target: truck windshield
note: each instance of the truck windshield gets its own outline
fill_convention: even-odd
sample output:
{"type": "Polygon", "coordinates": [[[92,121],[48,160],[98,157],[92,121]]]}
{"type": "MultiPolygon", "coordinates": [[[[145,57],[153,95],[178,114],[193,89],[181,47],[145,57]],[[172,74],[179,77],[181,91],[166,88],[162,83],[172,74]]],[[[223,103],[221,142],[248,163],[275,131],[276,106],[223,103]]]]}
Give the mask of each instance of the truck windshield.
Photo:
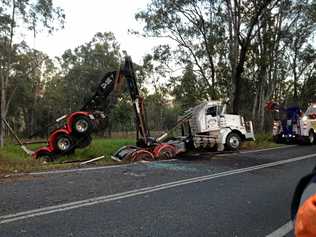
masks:
{"type": "Polygon", "coordinates": [[[215,106],[207,108],[206,113],[206,115],[212,115],[210,116],[215,117],[217,114],[217,108],[218,107],[215,106]]]}

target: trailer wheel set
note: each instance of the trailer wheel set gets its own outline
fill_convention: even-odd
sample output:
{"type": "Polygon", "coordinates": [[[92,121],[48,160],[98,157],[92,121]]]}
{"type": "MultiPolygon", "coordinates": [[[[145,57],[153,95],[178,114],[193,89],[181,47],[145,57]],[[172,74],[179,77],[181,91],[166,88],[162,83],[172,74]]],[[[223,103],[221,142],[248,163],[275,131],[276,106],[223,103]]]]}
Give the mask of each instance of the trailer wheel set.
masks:
{"type": "Polygon", "coordinates": [[[92,141],[91,134],[95,128],[95,119],[92,113],[79,111],[81,112],[74,112],[69,115],[65,116],[66,123],[61,127],[52,131],[48,138],[48,144],[46,147],[42,147],[35,151],[32,155],[34,159],[42,158],[52,160],[60,156],[70,154],[74,152],[76,148],[83,148],[89,145],[92,141]]]}
{"type": "Polygon", "coordinates": [[[127,162],[146,161],[162,160],[174,158],[176,155],[176,147],[173,145],[165,143],[161,143],[147,149],[135,146],[131,146],[131,145],[120,148],[117,152],[112,155],[112,159],[120,162],[125,161],[127,162]]]}

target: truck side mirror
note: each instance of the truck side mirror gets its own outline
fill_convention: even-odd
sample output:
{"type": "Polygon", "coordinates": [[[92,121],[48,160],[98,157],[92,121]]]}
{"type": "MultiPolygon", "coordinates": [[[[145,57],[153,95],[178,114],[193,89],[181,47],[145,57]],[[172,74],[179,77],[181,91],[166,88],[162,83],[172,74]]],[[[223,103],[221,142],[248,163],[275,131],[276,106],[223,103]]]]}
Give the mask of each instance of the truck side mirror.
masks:
{"type": "Polygon", "coordinates": [[[220,111],[220,116],[224,116],[224,115],[226,112],[227,107],[227,103],[225,103],[222,108],[222,111],[220,111]]]}

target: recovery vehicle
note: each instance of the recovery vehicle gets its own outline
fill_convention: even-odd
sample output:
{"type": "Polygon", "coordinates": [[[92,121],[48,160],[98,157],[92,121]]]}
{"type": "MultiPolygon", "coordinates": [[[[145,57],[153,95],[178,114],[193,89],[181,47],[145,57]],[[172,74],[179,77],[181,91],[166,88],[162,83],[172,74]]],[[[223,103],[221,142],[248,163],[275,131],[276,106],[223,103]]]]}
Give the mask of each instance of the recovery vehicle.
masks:
{"type": "Polygon", "coordinates": [[[293,106],[295,107],[289,107],[285,109],[281,112],[281,120],[280,117],[276,118],[274,118],[273,125],[273,131],[272,129],[273,136],[273,140],[277,143],[295,143],[298,141],[299,137],[299,119],[301,115],[301,111],[299,107],[293,106]]]}
{"type": "Polygon", "coordinates": [[[296,106],[286,108],[282,108],[276,103],[271,101],[267,103],[266,107],[271,111],[277,112],[277,116],[274,116],[273,127],[272,132],[274,141],[278,143],[284,143],[296,142],[300,144],[311,144],[315,143],[316,121],[316,103],[311,103],[304,114],[300,108],[296,106]]]}
{"type": "Polygon", "coordinates": [[[301,143],[310,144],[314,144],[316,140],[315,138],[316,136],[316,103],[311,103],[304,114],[300,117],[299,122],[298,124],[299,128],[298,132],[300,141],[301,143]]]}

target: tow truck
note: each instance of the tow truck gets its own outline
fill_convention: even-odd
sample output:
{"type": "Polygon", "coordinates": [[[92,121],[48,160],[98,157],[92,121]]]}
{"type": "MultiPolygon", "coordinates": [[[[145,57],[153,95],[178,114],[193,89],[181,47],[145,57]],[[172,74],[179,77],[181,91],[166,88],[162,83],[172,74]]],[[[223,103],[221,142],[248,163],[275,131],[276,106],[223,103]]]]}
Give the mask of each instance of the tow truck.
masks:
{"type": "Polygon", "coordinates": [[[303,114],[299,120],[299,135],[300,141],[301,143],[310,144],[314,144],[316,139],[315,140],[316,132],[316,103],[314,102],[315,103],[311,103],[304,114],[303,114]]]}
{"type": "Polygon", "coordinates": [[[311,144],[315,143],[316,121],[316,103],[311,103],[304,114],[298,106],[294,106],[286,108],[280,108],[279,104],[270,100],[266,105],[266,108],[271,111],[278,113],[278,116],[274,116],[273,127],[272,132],[274,141],[278,143],[289,143],[296,142],[300,144],[311,144]],[[283,118],[280,118],[279,112],[281,111],[284,114],[283,118]]]}
{"type": "Polygon", "coordinates": [[[285,109],[281,112],[281,119],[279,118],[274,118],[273,125],[272,133],[273,135],[273,140],[277,143],[295,143],[298,141],[299,137],[299,119],[301,115],[301,111],[299,107],[295,106],[291,107],[289,107],[285,109]]]}

